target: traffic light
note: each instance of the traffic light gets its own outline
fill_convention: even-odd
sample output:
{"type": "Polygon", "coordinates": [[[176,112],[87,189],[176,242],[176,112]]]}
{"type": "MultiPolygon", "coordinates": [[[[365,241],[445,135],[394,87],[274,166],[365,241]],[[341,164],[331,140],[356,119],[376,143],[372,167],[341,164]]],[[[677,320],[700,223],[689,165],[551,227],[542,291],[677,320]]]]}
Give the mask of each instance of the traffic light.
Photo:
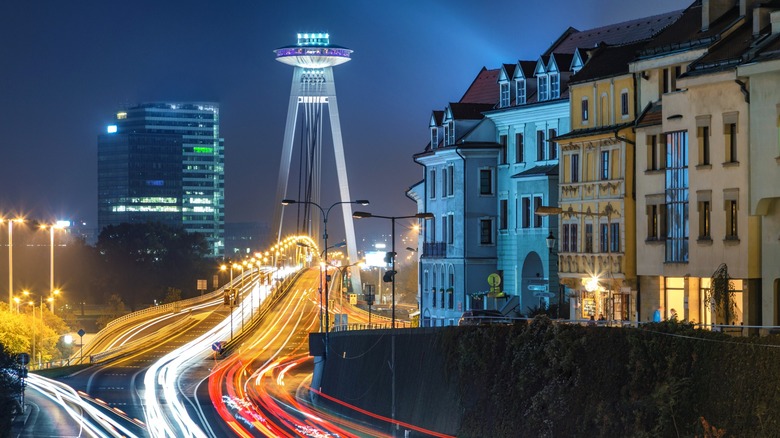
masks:
{"type": "Polygon", "coordinates": [[[394,252],[387,252],[385,256],[384,261],[388,264],[392,264],[393,262],[393,260],[396,255],[396,253],[394,252]]]}
{"type": "Polygon", "coordinates": [[[223,300],[225,305],[230,305],[231,301],[231,296],[230,291],[229,289],[224,292],[223,300]]]}
{"type": "Polygon", "coordinates": [[[397,272],[393,270],[389,270],[384,273],[383,280],[385,282],[392,282],[394,278],[394,276],[397,272]]]}

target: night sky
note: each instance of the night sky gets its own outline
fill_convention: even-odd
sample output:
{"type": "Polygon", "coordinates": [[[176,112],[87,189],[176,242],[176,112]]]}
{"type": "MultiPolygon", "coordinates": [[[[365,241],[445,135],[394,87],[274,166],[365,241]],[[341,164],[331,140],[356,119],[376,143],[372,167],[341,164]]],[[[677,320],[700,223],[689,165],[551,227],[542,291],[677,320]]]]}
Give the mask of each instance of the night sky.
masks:
{"type": "MultiPolygon", "coordinates": [[[[522,59],[535,59],[569,26],[584,29],[684,8],[693,0],[627,1],[623,0],[477,1],[470,0],[322,1],[109,1],[2,1],[0,7],[0,214],[20,214],[47,220],[72,217],[97,225],[97,139],[120,106],[148,101],[215,101],[221,105],[221,132],[226,148],[226,222],[271,221],[292,68],[274,60],[273,49],[294,43],[296,32],[330,32],[331,43],[354,49],[352,61],[334,69],[352,199],[368,198],[373,205],[364,209],[380,215],[413,215],[416,206],[403,193],[422,178],[422,168],[412,161],[412,154],[422,151],[427,142],[430,111],[443,109],[448,102],[458,101],[481,67],[493,68],[522,59]]],[[[336,202],[335,169],[327,166],[322,203],[336,202]]],[[[332,149],[326,150],[325,163],[332,163],[332,149]]]]}

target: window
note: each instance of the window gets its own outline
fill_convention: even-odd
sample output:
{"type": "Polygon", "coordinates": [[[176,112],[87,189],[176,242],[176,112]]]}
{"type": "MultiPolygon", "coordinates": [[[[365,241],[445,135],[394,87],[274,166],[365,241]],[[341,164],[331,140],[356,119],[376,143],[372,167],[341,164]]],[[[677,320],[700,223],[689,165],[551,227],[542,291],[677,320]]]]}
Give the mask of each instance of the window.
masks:
{"type": "Polygon", "coordinates": [[[492,219],[480,219],[480,243],[483,245],[489,245],[493,244],[493,240],[492,219]]]}
{"type": "Polygon", "coordinates": [[[444,124],[445,133],[445,146],[454,145],[455,142],[454,123],[453,121],[449,121],[444,124]]]}
{"type": "Polygon", "coordinates": [[[711,205],[710,201],[698,201],[699,224],[699,228],[698,239],[703,240],[711,240],[711,205]]]}
{"type": "Polygon", "coordinates": [[[437,147],[438,143],[438,128],[436,127],[432,127],[431,130],[431,149],[435,149],[437,147]]]}
{"type": "Polygon", "coordinates": [[[499,142],[500,146],[499,155],[499,164],[506,164],[507,162],[507,135],[499,135],[499,142]]]}
{"type": "Polygon", "coordinates": [[[688,262],[689,219],[688,194],[688,144],[687,131],[679,131],[666,134],[666,175],[665,179],[666,221],[667,228],[666,232],[665,261],[670,262],[688,262]]]}
{"type": "Polygon", "coordinates": [[[624,118],[629,116],[629,96],[628,91],[625,91],[621,92],[621,114],[624,118]]]}
{"type": "Polygon", "coordinates": [[[589,224],[585,224],[585,229],[584,240],[585,238],[584,247],[584,253],[593,253],[593,224],[587,223],[589,224]]]}
{"type": "Polygon", "coordinates": [[[560,81],[558,73],[553,73],[549,75],[550,83],[550,98],[555,99],[560,97],[560,81]]]}
{"type": "Polygon", "coordinates": [[[545,133],[542,129],[537,132],[537,161],[545,160],[545,133]]]}
{"type": "Polygon", "coordinates": [[[536,210],[542,205],[542,197],[540,196],[535,196],[534,199],[534,227],[538,228],[542,227],[542,216],[537,214],[535,214],[536,210]]]}
{"type": "Polygon", "coordinates": [[[444,197],[448,196],[448,188],[447,184],[448,178],[448,169],[449,168],[445,167],[442,170],[442,188],[441,193],[443,198],[444,197]]]}
{"type": "Polygon", "coordinates": [[[589,115],[588,100],[589,99],[585,98],[581,101],[581,115],[583,123],[586,123],[589,119],[589,115]]]}
{"type": "Polygon", "coordinates": [[[508,82],[500,83],[500,98],[499,107],[503,108],[509,106],[510,98],[510,87],[508,82]]]}
{"type": "Polygon", "coordinates": [[[710,165],[710,157],[709,126],[701,126],[697,128],[698,145],[699,153],[699,165],[710,165]]]}
{"type": "Polygon", "coordinates": [[[561,247],[561,251],[564,252],[569,252],[570,244],[569,245],[569,240],[570,224],[563,224],[562,226],[561,247]]]}
{"type": "Polygon", "coordinates": [[[579,154],[572,154],[570,164],[570,182],[574,183],[579,182],[579,154]]]}
{"type": "Polygon", "coordinates": [[[647,149],[647,170],[658,170],[659,166],[658,165],[658,137],[655,135],[650,135],[646,137],[647,149]]]}
{"type": "Polygon", "coordinates": [[[726,239],[731,240],[738,239],[738,222],[737,217],[738,211],[737,200],[725,200],[726,216],[726,239]]]}
{"type": "Polygon", "coordinates": [[[610,180],[609,157],[609,151],[601,151],[601,163],[600,172],[601,180],[610,180]]]}
{"type": "Polygon", "coordinates": [[[610,246],[609,244],[608,225],[607,223],[600,224],[599,243],[599,251],[602,253],[607,253],[610,246]]]}
{"type": "Polygon", "coordinates": [[[578,224],[569,224],[569,248],[571,252],[578,252],[578,224]]]}
{"type": "Polygon", "coordinates": [[[433,200],[436,196],[436,171],[437,170],[433,169],[429,171],[429,178],[427,182],[428,183],[429,191],[429,197],[433,200]]]}
{"type": "Polygon", "coordinates": [[[518,163],[524,162],[524,139],[522,133],[515,133],[515,162],[518,163]]]}
{"type": "Polygon", "coordinates": [[[726,137],[726,162],[731,163],[737,163],[737,127],[736,123],[730,123],[725,125],[724,130],[726,137]]]}
{"type": "Polygon", "coordinates": [[[492,169],[480,169],[479,174],[480,175],[479,184],[480,195],[493,195],[493,186],[492,169]]]}
{"type": "Polygon", "coordinates": [[[441,227],[442,237],[441,241],[444,242],[448,242],[449,240],[447,232],[448,231],[447,226],[447,219],[448,215],[443,215],[441,218],[441,227]]]}
{"type": "Polygon", "coordinates": [[[620,224],[616,222],[610,224],[610,240],[609,244],[610,248],[610,252],[615,253],[620,253],[620,224]]]}
{"type": "MultiPolygon", "coordinates": [[[[666,212],[665,204],[659,203],[647,204],[647,222],[648,226],[647,235],[647,240],[664,240],[666,233],[666,212]]],[[[664,202],[661,198],[660,202],[664,202]]]]}
{"type": "Polygon", "coordinates": [[[453,196],[454,194],[454,166],[449,166],[449,170],[447,174],[447,178],[446,187],[445,191],[448,196],[453,196]]]}
{"type": "Polygon", "coordinates": [[[537,77],[537,88],[539,97],[538,100],[541,101],[545,101],[549,99],[548,92],[548,79],[547,75],[541,75],[537,77]]]}
{"type": "Polygon", "coordinates": [[[531,198],[527,197],[523,197],[521,203],[522,201],[522,228],[531,228],[531,213],[532,215],[531,206],[531,198]]]}
{"type": "MultiPolygon", "coordinates": [[[[549,153],[548,154],[548,160],[556,160],[558,156],[557,153],[558,146],[557,142],[550,141],[548,144],[549,153]]],[[[550,129],[548,132],[548,137],[550,140],[554,139],[557,135],[557,129],[550,129]]]]}
{"type": "Polygon", "coordinates": [[[505,199],[501,199],[499,202],[499,230],[506,230],[508,226],[508,204],[507,206],[508,201],[505,199]]]}
{"type": "Polygon", "coordinates": [[[451,215],[447,215],[447,232],[448,238],[447,243],[449,244],[453,244],[454,242],[454,215],[450,214],[451,215]]]}
{"type": "Polygon", "coordinates": [[[526,88],[524,79],[518,79],[516,82],[516,105],[526,104],[526,88]]]}

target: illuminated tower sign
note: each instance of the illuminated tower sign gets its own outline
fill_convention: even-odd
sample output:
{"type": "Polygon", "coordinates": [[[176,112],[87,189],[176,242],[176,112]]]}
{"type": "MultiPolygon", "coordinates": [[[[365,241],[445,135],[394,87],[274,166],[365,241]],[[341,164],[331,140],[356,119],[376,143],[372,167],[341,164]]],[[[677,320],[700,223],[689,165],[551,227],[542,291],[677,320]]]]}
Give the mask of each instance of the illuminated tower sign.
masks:
{"type": "MultiPolygon", "coordinates": [[[[330,44],[328,33],[305,33],[297,35],[297,44],[275,49],[276,60],[294,67],[291,91],[286,122],[282,155],[276,197],[273,227],[280,238],[283,211],[281,202],[286,196],[296,126],[299,111],[302,115],[301,146],[302,162],[300,171],[302,183],[301,192],[305,201],[320,203],[320,176],[323,109],[328,108],[340,195],[345,230],[348,255],[352,263],[357,261],[357,253],[349,191],[336,93],[332,67],[350,61],[352,50],[330,44]]],[[[306,210],[303,216],[303,225],[313,235],[319,235],[319,220],[313,221],[308,217],[311,210],[306,210]]],[[[359,277],[357,269],[353,274],[353,285],[357,284],[359,290],[359,277]]]]}

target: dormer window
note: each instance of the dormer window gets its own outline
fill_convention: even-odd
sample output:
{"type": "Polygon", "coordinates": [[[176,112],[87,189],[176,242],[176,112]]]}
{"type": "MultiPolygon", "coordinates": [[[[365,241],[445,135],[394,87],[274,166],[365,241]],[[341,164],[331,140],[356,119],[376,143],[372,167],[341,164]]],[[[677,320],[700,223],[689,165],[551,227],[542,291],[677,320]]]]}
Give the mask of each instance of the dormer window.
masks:
{"type": "Polygon", "coordinates": [[[435,149],[438,145],[438,127],[434,127],[436,126],[430,128],[431,136],[431,149],[435,149]]]}
{"type": "Polygon", "coordinates": [[[539,101],[545,101],[549,99],[548,90],[548,77],[545,73],[545,75],[537,75],[537,86],[539,97],[539,101]]]}
{"type": "Polygon", "coordinates": [[[445,122],[444,126],[445,146],[449,146],[454,144],[455,142],[454,124],[452,120],[447,122],[445,122]]]}
{"type": "Polygon", "coordinates": [[[560,79],[558,73],[552,73],[549,75],[550,87],[550,99],[555,99],[560,97],[560,79]]]}
{"type": "Polygon", "coordinates": [[[510,102],[510,87],[508,82],[504,82],[500,84],[500,98],[499,107],[504,108],[509,106],[510,102]]]}
{"type": "Polygon", "coordinates": [[[516,105],[526,104],[526,87],[524,79],[519,79],[515,81],[516,83],[516,105]]]}

